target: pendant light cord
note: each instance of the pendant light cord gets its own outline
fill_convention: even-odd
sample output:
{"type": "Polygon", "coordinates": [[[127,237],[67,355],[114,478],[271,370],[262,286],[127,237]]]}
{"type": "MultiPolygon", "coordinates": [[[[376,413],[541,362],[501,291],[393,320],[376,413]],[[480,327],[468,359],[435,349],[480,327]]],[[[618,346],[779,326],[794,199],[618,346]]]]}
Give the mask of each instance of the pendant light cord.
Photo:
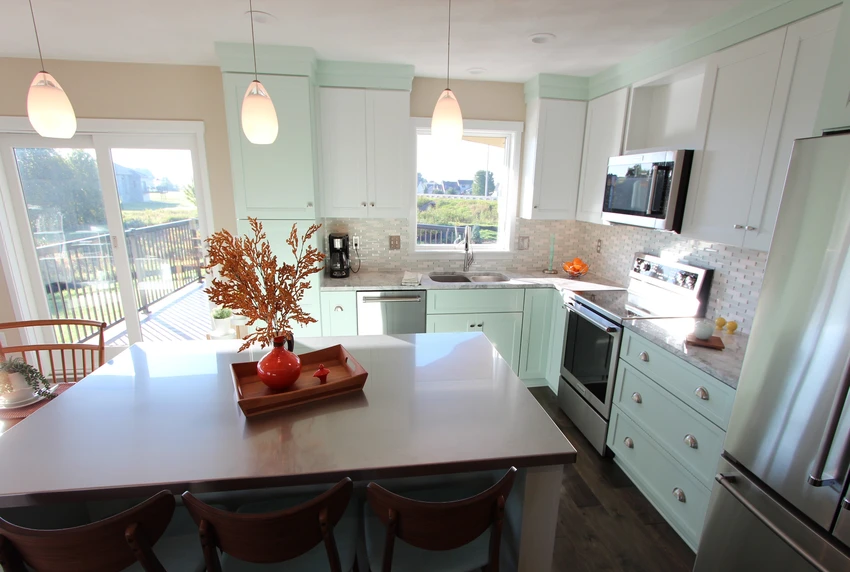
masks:
{"type": "Polygon", "coordinates": [[[249,16],[251,23],[251,31],[252,43],[253,59],[255,75],[255,81],[258,81],[257,63],[256,56],[256,46],[255,39],[254,30],[253,9],[252,0],[249,0],[249,16]]]}
{"type": "Polygon", "coordinates": [[[448,30],[447,53],[447,89],[449,89],[450,83],[450,63],[451,41],[451,6],[452,0],[449,0],[448,5],[448,30]]]}
{"type": "Polygon", "coordinates": [[[42,53],[36,22],[34,15],[34,11],[32,3],[32,0],[29,0],[29,3],[34,30],[38,49],[41,66],[41,71],[44,72],[45,70],[42,53]]]}

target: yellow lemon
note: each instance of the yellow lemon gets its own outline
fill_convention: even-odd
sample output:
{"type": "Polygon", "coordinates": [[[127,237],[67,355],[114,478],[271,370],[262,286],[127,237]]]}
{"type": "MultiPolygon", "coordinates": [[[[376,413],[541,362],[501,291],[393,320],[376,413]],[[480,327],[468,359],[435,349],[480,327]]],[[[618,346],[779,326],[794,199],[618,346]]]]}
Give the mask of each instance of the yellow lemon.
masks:
{"type": "Polygon", "coordinates": [[[716,326],[718,329],[722,329],[726,324],[726,320],[722,317],[718,317],[715,321],[716,326]]]}
{"type": "Polygon", "coordinates": [[[733,321],[728,321],[730,322],[727,322],[725,327],[726,327],[727,332],[731,334],[735,332],[738,326],[737,322],[733,321]]]}

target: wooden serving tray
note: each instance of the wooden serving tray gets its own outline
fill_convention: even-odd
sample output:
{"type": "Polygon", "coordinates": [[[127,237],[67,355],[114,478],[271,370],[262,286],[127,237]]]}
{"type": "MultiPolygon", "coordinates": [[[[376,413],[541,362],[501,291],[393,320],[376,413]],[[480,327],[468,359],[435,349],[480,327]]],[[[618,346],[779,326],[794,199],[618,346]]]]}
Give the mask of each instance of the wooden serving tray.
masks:
{"type": "Polygon", "coordinates": [[[341,344],[327,348],[299,355],[302,365],[302,372],[295,384],[284,390],[272,390],[261,381],[256,372],[257,362],[232,363],[231,368],[238,399],[237,403],[247,417],[289,408],[312,402],[362,390],[368,375],[366,371],[341,344]],[[321,363],[330,371],[325,384],[312,375],[319,369],[321,363]]]}
{"type": "Polygon", "coordinates": [[[719,350],[722,350],[726,347],[721,338],[717,336],[713,336],[707,340],[702,340],[691,334],[689,334],[686,339],[686,344],[691,345],[719,350]]]}

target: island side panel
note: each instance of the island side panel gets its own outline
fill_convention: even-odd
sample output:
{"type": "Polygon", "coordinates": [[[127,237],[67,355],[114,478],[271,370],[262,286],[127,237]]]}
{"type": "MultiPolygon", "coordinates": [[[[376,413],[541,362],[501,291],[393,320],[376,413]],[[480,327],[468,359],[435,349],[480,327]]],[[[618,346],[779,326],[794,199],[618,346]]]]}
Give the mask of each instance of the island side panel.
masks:
{"type": "Polygon", "coordinates": [[[553,557],[561,487],[564,465],[552,465],[519,469],[514,489],[506,502],[506,515],[505,540],[503,544],[504,565],[505,569],[515,569],[521,572],[533,572],[551,570],[553,557]]]}

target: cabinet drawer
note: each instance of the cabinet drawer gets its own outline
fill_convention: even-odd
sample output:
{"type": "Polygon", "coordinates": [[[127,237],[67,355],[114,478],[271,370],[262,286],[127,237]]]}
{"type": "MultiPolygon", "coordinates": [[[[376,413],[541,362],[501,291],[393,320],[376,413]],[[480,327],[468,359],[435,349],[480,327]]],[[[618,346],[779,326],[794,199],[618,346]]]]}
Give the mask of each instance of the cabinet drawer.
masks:
{"type": "Polygon", "coordinates": [[[722,449],[725,433],[642,374],[621,360],[618,369],[614,399],[616,404],[663,446],[670,453],[708,487],[712,486],[717,465],[722,449]]]}
{"type": "Polygon", "coordinates": [[[680,399],[723,430],[727,428],[735,396],[735,390],[711,376],[692,366],[664,349],[629,330],[625,330],[621,347],[620,358],[680,399]]]}
{"type": "Polygon", "coordinates": [[[706,488],[678,463],[616,406],[613,406],[608,435],[608,446],[615,452],[617,462],[632,479],[636,485],[695,551],[701,534],[711,490],[706,488]]]}
{"type": "Polygon", "coordinates": [[[448,314],[461,313],[465,314],[495,312],[523,312],[524,289],[516,288],[504,289],[446,290],[429,290],[427,297],[427,314],[448,314]]]}

